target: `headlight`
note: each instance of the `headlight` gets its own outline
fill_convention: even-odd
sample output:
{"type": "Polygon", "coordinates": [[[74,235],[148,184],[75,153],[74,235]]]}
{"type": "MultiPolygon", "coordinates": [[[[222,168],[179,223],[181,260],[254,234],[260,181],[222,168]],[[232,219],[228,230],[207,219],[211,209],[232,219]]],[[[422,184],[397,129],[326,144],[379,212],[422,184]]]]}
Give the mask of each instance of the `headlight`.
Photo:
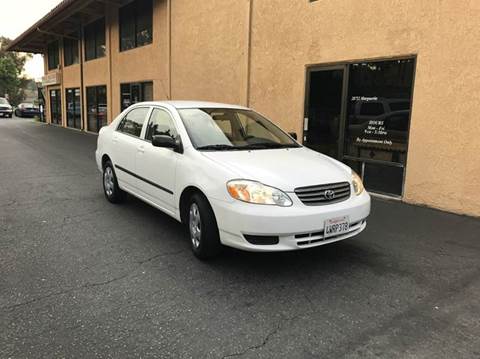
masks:
{"type": "Polygon", "coordinates": [[[227,183],[227,189],[229,193],[233,198],[241,201],[255,204],[274,205],[285,207],[291,206],[292,202],[287,194],[280,190],[263,184],[258,182],[247,180],[232,180],[227,183]]]}
{"type": "Polygon", "coordinates": [[[360,177],[352,170],[352,182],[354,190],[354,191],[357,196],[363,193],[364,189],[364,186],[362,181],[360,177]]]}

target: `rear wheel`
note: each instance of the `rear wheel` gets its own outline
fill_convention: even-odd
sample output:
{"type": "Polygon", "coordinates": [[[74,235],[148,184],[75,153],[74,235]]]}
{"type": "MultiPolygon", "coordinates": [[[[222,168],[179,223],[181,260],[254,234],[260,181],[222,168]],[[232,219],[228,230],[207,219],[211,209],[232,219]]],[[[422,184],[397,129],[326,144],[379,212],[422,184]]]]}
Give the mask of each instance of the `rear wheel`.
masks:
{"type": "Polygon", "coordinates": [[[187,221],[192,249],[192,250],[196,257],[203,260],[209,259],[214,257],[220,253],[222,247],[220,241],[218,227],[214,213],[206,198],[200,194],[194,194],[189,201],[188,212],[188,221],[187,221]]]}
{"type": "Polygon", "coordinates": [[[115,204],[123,202],[126,196],[125,192],[119,188],[118,183],[114,169],[111,161],[107,161],[104,166],[103,173],[103,182],[104,194],[108,201],[115,204]]]}

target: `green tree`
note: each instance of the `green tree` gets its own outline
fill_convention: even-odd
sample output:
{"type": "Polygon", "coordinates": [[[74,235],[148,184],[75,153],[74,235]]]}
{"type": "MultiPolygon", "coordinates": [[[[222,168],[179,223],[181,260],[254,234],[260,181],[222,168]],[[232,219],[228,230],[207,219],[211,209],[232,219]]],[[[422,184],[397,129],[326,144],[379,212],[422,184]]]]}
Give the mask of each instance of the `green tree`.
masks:
{"type": "Polygon", "coordinates": [[[26,61],[32,56],[28,54],[22,54],[14,52],[7,52],[6,47],[10,44],[11,40],[0,36],[0,97],[7,95],[11,104],[15,105],[21,102],[24,96],[24,87],[29,81],[22,74],[26,61]]]}

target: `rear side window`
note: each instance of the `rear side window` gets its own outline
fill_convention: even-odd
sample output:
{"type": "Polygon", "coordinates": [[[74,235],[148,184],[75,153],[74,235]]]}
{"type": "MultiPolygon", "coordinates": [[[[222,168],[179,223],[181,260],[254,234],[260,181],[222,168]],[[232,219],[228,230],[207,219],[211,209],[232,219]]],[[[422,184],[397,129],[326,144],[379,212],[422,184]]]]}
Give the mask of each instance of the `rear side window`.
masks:
{"type": "Polygon", "coordinates": [[[127,113],[127,114],[122,120],[117,128],[117,131],[130,135],[137,137],[140,137],[141,131],[147,115],[149,111],[149,108],[136,108],[127,113]]]}

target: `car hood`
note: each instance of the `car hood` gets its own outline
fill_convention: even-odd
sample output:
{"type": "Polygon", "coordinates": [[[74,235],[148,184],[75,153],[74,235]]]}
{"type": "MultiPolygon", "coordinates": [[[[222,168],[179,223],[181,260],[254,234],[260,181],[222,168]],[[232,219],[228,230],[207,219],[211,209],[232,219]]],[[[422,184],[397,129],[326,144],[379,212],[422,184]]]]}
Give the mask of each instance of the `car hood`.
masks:
{"type": "Polygon", "coordinates": [[[314,185],[347,181],[351,182],[351,172],[348,167],[333,159],[304,147],[298,148],[243,151],[231,151],[201,152],[206,157],[231,171],[233,178],[255,180],[267,185],[273,186],[287,192],[293,192],[295,188],[314,185]]]}

